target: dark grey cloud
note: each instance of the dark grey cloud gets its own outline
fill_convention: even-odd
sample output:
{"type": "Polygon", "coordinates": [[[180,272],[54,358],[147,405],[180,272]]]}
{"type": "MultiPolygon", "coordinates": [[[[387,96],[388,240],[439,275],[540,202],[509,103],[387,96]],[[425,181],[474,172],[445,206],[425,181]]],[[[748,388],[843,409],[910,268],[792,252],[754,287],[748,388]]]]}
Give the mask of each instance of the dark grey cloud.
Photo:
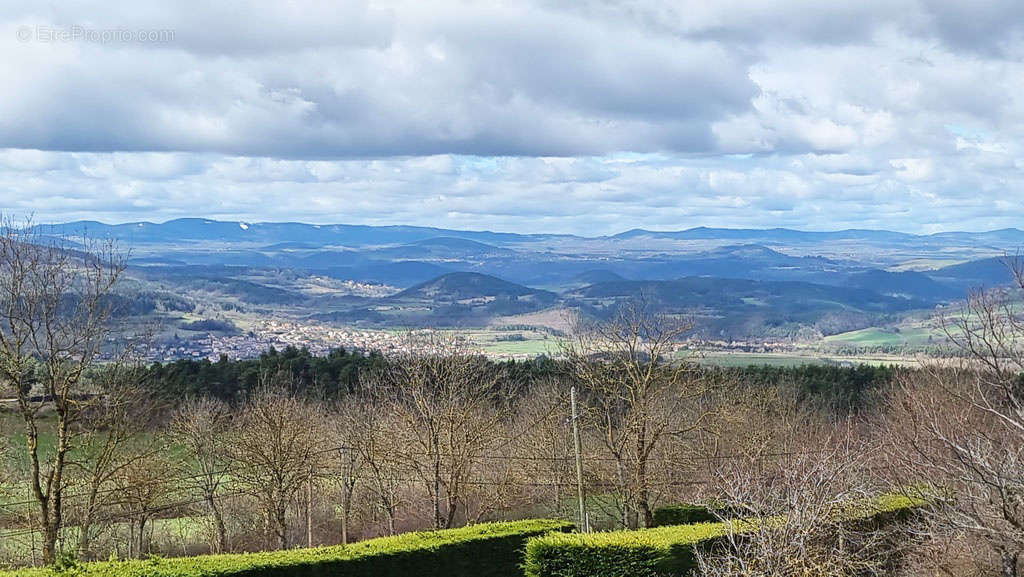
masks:
{"type": "Polygon", "coordinates": [[[142,3],[125,11],[42,8],[8,12],[5,39],[10,98],[0,102],[0,143],[11,147],[77,151],[189,151],[302,158],[324,158],[455,153],[463,154],[562,155],[607,153],[622,150],[713,150],[712,122],[747,109],[758,90],[748,77],[749,57],[725,44],[682,38],[652,37],[641,27],[528,5],[499,7],[456,3],[445,5],[414,3],[379,9],[357,3],[334,10],[323,5],[239,5],[229,9],[206,3],[175,5],[142,3]],[[36,35],[42,29],[68,30],[76,26],[89,30],[172,30],[173,38],[159,42],[39,41],[36,35]],[[33,34],[28,42],[16,38],[25,29],[33,34]]]}

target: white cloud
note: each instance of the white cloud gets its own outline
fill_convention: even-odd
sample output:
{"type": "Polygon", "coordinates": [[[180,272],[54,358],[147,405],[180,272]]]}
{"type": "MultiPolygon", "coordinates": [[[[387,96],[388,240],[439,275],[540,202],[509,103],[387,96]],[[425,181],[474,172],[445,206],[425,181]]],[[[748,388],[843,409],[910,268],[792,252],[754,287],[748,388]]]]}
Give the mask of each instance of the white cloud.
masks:
{"type": "Polygon", "coordinates": [[[234,219],[427,224],[457,227],[609,233],[637,226],[789,226],[812,229],[875,226],[916,231],[1020,225],[1024,115],[1024,13],[1019,1],[991,0],[968,4],[927,0],[840,2],[730,0],[714,2],[430,2],[388,2],[247,4],[137,2],[118,8],[91,2],[0,6],[0,78],[0,208],[54,221],[84,217],[117,220],[201,215],[234,219]],[[171,31],[161,42],[40,40],[41,31],[171,31]]]}

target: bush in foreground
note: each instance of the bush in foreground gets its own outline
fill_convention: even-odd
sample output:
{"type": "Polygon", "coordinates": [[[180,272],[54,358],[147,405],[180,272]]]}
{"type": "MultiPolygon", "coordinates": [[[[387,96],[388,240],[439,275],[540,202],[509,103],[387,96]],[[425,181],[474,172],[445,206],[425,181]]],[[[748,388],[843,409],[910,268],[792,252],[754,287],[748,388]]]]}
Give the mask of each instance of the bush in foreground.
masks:
{"type": "MultiPolygon", "coordinates": [[[[526,577],[664,577],[690,574],[697,565],[697,555],[724,541],[728,536],[753,531],[755,523],[746,519],[720,522],[662,527],[644,530],[585,534],[550,534],[532,539],[527,545],[526,577]]],[[[921,505],[920,501],[893,495],[887,495],[843,515],[844,521],[860,525],[883,525],[905,517],[921,505]]],[[[758,522],[773,522],[769,519],[758,522]]]]}
{"type": "Polygon", "coordinates": [[[512,522],[488,523],[450,530],[411,533],[369,540],[350,545],[247,554],[232,554],[138,561],[88,563],[59,571],[52,569],[26,569],[0,573],[0,577],[47,577],[59,575],[89,577],[209,577],[232,576],[257,577],[394,577],[402,576],[433,577],[515,577],[522,574],[521,565],[524,546],[528,538],[572,529],[572,524],[554,520],[531,520],[512,522]]]}

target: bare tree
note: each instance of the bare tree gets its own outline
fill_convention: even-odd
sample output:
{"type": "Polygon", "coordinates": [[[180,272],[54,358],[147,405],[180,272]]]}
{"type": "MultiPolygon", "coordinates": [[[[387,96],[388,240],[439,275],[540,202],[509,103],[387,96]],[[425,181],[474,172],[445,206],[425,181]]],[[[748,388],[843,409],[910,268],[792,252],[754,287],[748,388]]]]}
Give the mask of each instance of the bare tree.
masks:
{"type": "Polygon", "coordinates": [[[200,493],[212,518],[216,539],[211,548],[215,552],[228,551],[227,531],[218,498],[218,494],[228,477],[227,437],[231,430],[231,411],[226,404],[216,399],[204,398],[187,400],[177,410],[170,424],[170,434],[173,441],[185,449],[186,454],[182,469],[191,486],[200,493]]]}
{"type": "MultiPolygon", "coordinates": [[[[318,405],[289,393],[281,387],[266,384],[245,404],[237,418],[230,439],[228,451],[234,478],[260,500],[279,549],[289,547],[287,516],[288,507],[300,489],[304,487],[317,467],[324,459],[326,431],[323,421],[324,412],[318,405]]],[[[280,383],[283,378],[277,377],[276,382],[280,383]]],[[[274,383],[275,377],[267,380],[274,383]]]]}
{"type": "Polygon", "coordinates": [[[394,415],[388,413],[385,407],[378,405],[369,399],[360,399],[347,408],[352,417],[347,422],[346,437],[353,447],[358,452],[366,473],[368,490],[372,495],[384,517],[386,535],[396,535],[399,508],[403,501],[404,476],[407,470],[404,460],[399,458],[402,440],[394,433],[400,425],[399,419],[394,415]]]}
{"type": "Polygon", "coordinates": [[[341,543],[347,545],[349,538],[350,522],[356,489],[365,464],[366,455],[360,446],[363,441],[361,430],[366,422],[361,422],[364,415],[359,406],[359,401],[351,398],[346,398],[334,415],[335,430],[337,443],[337,469],[332,476],[339,482],[342,502],[340,507],[341,527],[341,543]]]}
{"type": "Polygon", "coordinates": [[[142,458],[133,460],[124,467],[120,468],[114,478],[117,501],[122,513],[114,518],[127,518],[129,526],[128,557],[140,558],[148,552],[147,525],[154,516],[169,506],[169,497],[173,487],[166,471],[173,467],[167,460],[164,452],[148,454],[142,458]]]}
{"type": "Polygon", "coordinates": [[[937,506],[930,511],[931,527],[937,539],[963,534],[976,544],[983,544],[997,561],[997,571],[1005,577],[1020,575],[1024,545],[1024,358],[1024,323],[1019,306],[1019,296],[1024,293],[1024,267],[1017,259],[1011,263],[1016,290],[1001,289],[972,292],[960,310],[942,317],[941,326],[958,354],[947,360],[929,362],[921,370],[903,375],[889,405],[888,421],[892,453],[897,457],[901,481],[937,500],[937,506]]]}
{"type": "Polygon", "coordinates": [[[638,525],[651,526],[653,519],[651,500],[651,458],[665,439],[679,439],[697,430],[711,413],[703,409],[701,401],[711,389],[711,380],[695,365],[674,358],[678,341],[693,329],[693,324],[686,319],[654,312],[648,302],[641,298],[622,305],[610,320],[590,322],[578,318],[572,338],[563,347],[573,377],[583,388],[582,400],[587,406],[586,422],[615,462],[615,483],[623,503],[623,526],[634,527],[638,525]]]}
{"type": "Polygon", "coordinates": [[[516,406],[516,416],[513,429],[515,457],[522,457],[514,460],[520,474],[520,478],[529,485],[539,485],[537,498],[549,498],[551,514],[557,517],[566,515],[567,497],[575,493],[570,489],[575,482],[568,385],[560,379],[548,378],[533,385],[516,406]]]}
{"type": "Polygon", "coordinates": [[[64,497],[69,454],[76,445],[77,426],[89,400],[83,377],[99,356],[111,330],[112,292],[124,269],[124,259],[111,244],[89,243],[86,251],[73,251],[59,242],[49,240],[34,232],[29,224],[18,226],[6,219],[0,232],[0,376],[16,395],[18,410],[25,424],[26,450],[30,466],[30,484],[37,511],[35,522],[43,530],[42,560],[49,565],[55,561],[58,541],[64,521],[64,497]],[[53,432],[55,439],[52,450],[44,450],[38,443],[43,426],[42,414],[51,407],[54,414],[53,432]]]}
{"type": "Polygon", "coordinates": [[[78,507],[79,542],[78,559],[86,560],[92,557],[91,545],[96,531],[103,528],[97,521],[102,517],[101,512],[106,506],[106,494],[110,492],[116,477],[136,461],[146,459],[162,451],[165,446],[159,436],[145,434],[155,423],[157,404],[142,383],[142,371],[139,365],[112,363],[97,371],[91,380],[96,388],[96,396],[82,416],[80,425],[82,436],[79,449],[74,452],[68,461],[73,467],[74,479],[79,486],[78,495],[84,495],[82,506],[78,507]]]}
{"type": "Polygon", "coordinates": [[[403,431],[408,437],[407,449],[404,453],[409,464],[423,481],[432,501],[434,528],[451,528],[466,499],[471,477],[487,450],[502,445],[502,432],[510,415],[509,406],[512,396],[511,385],[498,368],[481,357],[470,353],[456,337],[432,333],[427,335],[410,335],[408,349],[415,352],[394,359],[377,372],[375,391],[378,399],[404,423],[403,431]]]}

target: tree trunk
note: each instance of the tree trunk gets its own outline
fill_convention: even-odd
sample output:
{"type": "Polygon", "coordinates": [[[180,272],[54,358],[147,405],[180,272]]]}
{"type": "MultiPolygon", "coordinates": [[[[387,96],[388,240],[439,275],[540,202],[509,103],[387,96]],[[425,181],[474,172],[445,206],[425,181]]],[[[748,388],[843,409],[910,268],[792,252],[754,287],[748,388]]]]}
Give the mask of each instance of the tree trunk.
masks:
{"type": "Polygon", "coordinates": [[[636,511],[643,528],[649,528],[653,526],[653,512],[650,503],[650,494],[647,482],[646,465],[646,461],[641,461],[638,465],[636,477],[637,481],[636,494],[636,511]]]}
{"type": "Polygon", "coordinates": [[[313,489],[312,472],[307,480],[305,509],[306,521],[306,528],[307,548],[313,548],[313,509],[312,505],[313,497],[313,489]]]}
{"type": "Polygon", "coordinates": [[[78,554],[78,559],[82,561],[87,561],[91,559],[91,539],[92,523],[94,515],[98,508],[97,501],[100,486],[95,478],[91,484],[90,490],[83,517],[80,524],[80,532],[78,554]]]}
{"type": "Polygon", "coordinates": [[[652,448],[647,445],[647,428],[646,424],[641,427],[638,437],[637,444],[637,467],[636,476],[637,512],[640,518],[639,520],[644,528],[648,528],[653,526],[653,513],[650,506],[650,502],[649,490],[647,482],[647,457],[648,451],[652,448]]]}
{"type": "Polygon", "coordinates": [[[43,561],[45,565],[53,565],[56,561],[56,548],[59,532],[58,524],[51,522],[45,522],[43,534],[42,551],[43,561]]]}
{"type": "Polygon", "coordinates": [[[348,512],[346,507],[343,503],[343,509],[341,519],[341,545],[348,545],[348,512]]]}
{"type": "Polygon", "coordinates": [[[138,526],[138,536],[137,553],[139,558],[141,559],[143,555],[144,551],[146,551],[145,544],[145,534],[146,518],[142,517],[139,521],[138,526]]]}
{"type": "Polygon", "coordinates": [[[129,523],[129,534],[127,557],[130,559],[135,557],[134,553],[135,543],[135,520],[130,518],[129,523]]]}
{"type": "Polygon", "coordinates": [[[440,494],[441,488],[441,474],[440,469],[441,467],[439,449],[439,440],[435,434],[432,440],[434,456],[433,471],[433,491],[434,529],[442,529],[441,504],[441,498],[440,494]]]}
{"type": "Polygon", "coordinates": [[[350,481],[346,479],[343,486],[343,497],[341,521],[341,544],[344,545],[348,544],[348,522],[351,510],[352,496],[352,491],[350,481]]]}
{"type": "Polygon", "coordinates": [[[287,533],[286,505],[280,503],[276,508],[274,521],[275,523],[275,533],[277,541],[277,548],[283,550],[288,548],[287,533]]]}
{"type": "Polygon", "coordinates": [[[217,505],[214,494],[211,492],[206,495],[207,502],[214,520],[217,541],[215,545],[217,554],[226,551],[227,547],[226,527],[221,513],[217,505]]]}
{"type": "Polygon", "coordinates": [[[445,519],[444,525],[443,529],[448,529],[452,528],[457,513],[458,507],[458,503],[457,499],[453,497],[448,500],[447,513],[445,519]]]}
{"type": "Polygon", "coordinates": [[[80,532],[78,552],[78,559],[82,561],[86,561],[90,560],[91,554],[91,512],[87,511],[83,517],[80,526],[79,532],[80,532]]]}

